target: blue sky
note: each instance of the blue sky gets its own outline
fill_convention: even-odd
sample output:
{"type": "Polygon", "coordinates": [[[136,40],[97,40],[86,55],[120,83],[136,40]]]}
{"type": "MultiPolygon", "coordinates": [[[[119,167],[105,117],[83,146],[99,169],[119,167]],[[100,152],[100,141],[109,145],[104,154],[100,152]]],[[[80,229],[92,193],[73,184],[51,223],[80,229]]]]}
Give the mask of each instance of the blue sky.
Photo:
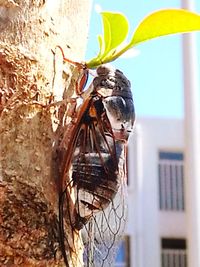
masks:
{"type": "MultiPolygon", "coordinates": [[[[182,59],[181,36],[179,35],[173,36],[163,37],[159,39],[153,40],[137,46],[140,53],[137,57],[118,59],[114,62],[112,64],[124,72],[131,82],[137,116],[149,116],[182,118],[184,114],[183,105],[183,96],[182,65],[182,59]]],[[[180,8],[181,6],[180,1],[176,0],[97,0],[93,0],[93,5],[99,4],[103,11],[118,11],[124,13],[128,19],[130,24],[130,35],[132,34],[135,28],[141,20],[143,18],[153,11],[164,8],[180,8]]],[[[87,59],[94,57],[98,52],[97,34],[102,32],[100,15],[93,8],[92,12],[87,54],[86,55],[87,59]]],[[[200,13],[200,3],[196,6],[196,11],[200,13]]]]}

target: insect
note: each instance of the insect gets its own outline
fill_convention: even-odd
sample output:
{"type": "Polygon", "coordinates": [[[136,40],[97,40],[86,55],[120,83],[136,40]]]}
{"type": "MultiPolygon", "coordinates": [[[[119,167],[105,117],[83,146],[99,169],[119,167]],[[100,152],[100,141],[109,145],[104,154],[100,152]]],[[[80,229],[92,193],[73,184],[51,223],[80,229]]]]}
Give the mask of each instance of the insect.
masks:
{"type": "Polygon", "coordinates": [[[86,97],[77,112],[77,115],[71,128],[70,137],[67,142],[67,152],[62,161],[61,182],[61,188],[59,200],[59,225],[61,238],[61,246],[66,265],[69,267],[65,250],[65,236],[63,226],[64,215],[67,209],[69,214],[71,226],[75,229],[82,232],[82,237],[85,244],[85,251],[84,256],[85,266],[108,266],[110,260],[111,250],[115,248],[118,237],[123,230],[125,217],[125,204],[126,172],[126,145],[129,135],[132,130],[135,118],[133,100],[129,82],[122,72],[103,65],[97,69],[97,74],[88,90],[86,92],[86,97]],[[74,203],[71,206],[67,205],[70,201],[74,203]]]}

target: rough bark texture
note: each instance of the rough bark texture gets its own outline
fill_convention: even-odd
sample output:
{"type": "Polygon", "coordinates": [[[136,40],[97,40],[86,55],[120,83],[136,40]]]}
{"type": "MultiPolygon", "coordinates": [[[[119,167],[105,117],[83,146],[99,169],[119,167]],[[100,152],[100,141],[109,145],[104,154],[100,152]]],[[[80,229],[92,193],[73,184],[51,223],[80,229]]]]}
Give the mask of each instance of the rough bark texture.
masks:
{"type": "MultiPolygon", "coordinates": [[[[73,91],[75,82],[77,78],[77,71],[73,66],[63,65],[62,57],[59,49],[55,49],[57,45],[62,46],[67,58],[82,60],[86,46],[90,5],[90,1],[82,0],[0,0],[0,182],[0,266],[64,266],[62,256],[59,249],[57,209],[58,203],[58,197],[56,181],[56,170],[54,154],[58,140],[63,131],[60,119],[59,105],[48,105],[63,99],[63,93],[69,98],[73,91]]],[[[76,246],[76,233],[72,233],[71,247],[76,246]]],[[[73,266],[80,266],[76,261],[76,256],[71,255],[73,266]]]]}

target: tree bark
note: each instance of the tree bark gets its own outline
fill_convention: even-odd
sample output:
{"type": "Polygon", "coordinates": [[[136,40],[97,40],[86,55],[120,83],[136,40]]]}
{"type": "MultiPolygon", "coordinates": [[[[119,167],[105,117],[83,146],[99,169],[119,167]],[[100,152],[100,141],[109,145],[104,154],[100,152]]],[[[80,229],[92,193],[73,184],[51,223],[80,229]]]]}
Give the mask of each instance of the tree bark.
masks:
{"type": "MultiPolygon", "coordinates": [[[[59,247],[58,224],[58,206],[57,173],[55,155],[55,150],[60,138],[63,134],[62,120],[60,108],[55,103],[65,97],[69,99],[73,92],[78,75],[78,71],[75,67],[68,64],[63,65],[63,60],[61,52],[56,46],[61,46],[65,52],[67,58],[80,61],[83,59],[87,41],[88,25],[91,1],[83,0],[0,0],[0,266],[64,266],[63,259],[59,247]]],[[[70,247],[67,252],[71,257],[70,266],[81,266],[81,262],[77,263],[77,256],[71,252],[70,246],[76,246],[76,251],[81,250],[81,244],[77,242],[79,234],[68,229],[70,247]]]]}

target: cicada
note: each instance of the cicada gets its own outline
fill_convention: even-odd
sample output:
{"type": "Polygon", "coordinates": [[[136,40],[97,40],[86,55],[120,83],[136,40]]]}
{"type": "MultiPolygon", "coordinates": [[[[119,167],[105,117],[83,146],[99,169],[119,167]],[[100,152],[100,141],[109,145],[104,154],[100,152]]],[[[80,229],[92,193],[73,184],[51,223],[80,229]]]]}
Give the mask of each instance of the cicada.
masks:
{"type": "Polygon", "coordinates": [[[66,133],[63,138],[63,143],[68,135],[66,156],[62,160],[61,185],[59,207],[60,231],[62,252],[67,263],[67,257],[65,253],[65,236],[63,228],[64,206],[67,208],[68,202],[73,201],[73,205],[68,206],[71,226],[75,229],[82,232],[82,236],[85,246],[84,261],[86,266],[108,266],[113,255],[113,251],[116,247],[116,243],[123,231],[126,212],[126,147],[128,138],[133,128],[135,117],[134,107],[130,83],[129,81],[121,71],[103,65],[96,69],[97,75],[93,80],[88,90],[81,93],[86,96],[76,112],[77,114],[70,127],[70,133],[66,133]]]}

